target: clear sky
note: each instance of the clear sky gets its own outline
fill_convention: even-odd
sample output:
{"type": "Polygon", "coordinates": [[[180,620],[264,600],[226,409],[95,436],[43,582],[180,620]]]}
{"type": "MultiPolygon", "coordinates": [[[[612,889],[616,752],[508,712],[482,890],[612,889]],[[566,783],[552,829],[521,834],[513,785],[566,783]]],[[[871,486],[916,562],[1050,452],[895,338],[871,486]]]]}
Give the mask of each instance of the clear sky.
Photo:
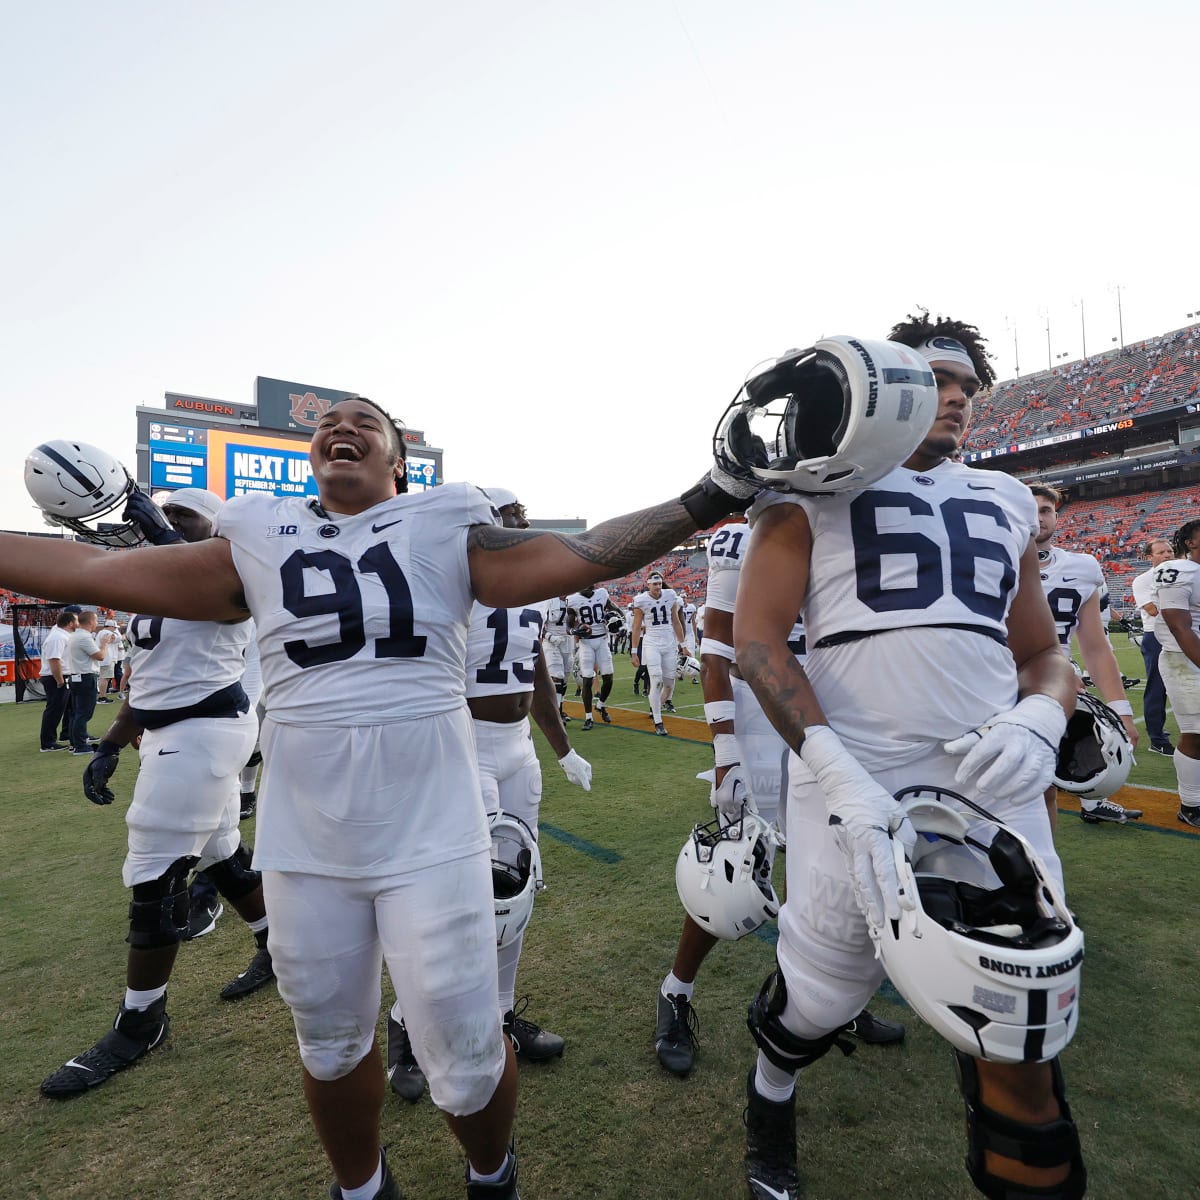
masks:
{"type": "Polygon", "coordinates": [[[1116,337],[1119,283],[1127,342],[1184,325],[1200,307],[1195,7],[1173,0],[891,4],[876,0],[607,0],[446,0],[441,4],[378,0],[84,4],[9,5],[0,86],[0,528],[44,529],[20,482],[24,456],[38,441],[64,436],[100,444],[133,467],[136,404],[158,405],[167,390],[250,403],[256,374],[360,392],[379,400],[445,450],[446,477],[514,488],[533,516],[601,519],[676,494],[706,470],[713,427],[751,365],[830,332],[877,336],[918,304],[975,322],[990,337],[1002,378],[1014,374],[1013,328],[1024,373],[1047,366],[1046,315],[1053,354],[1080,355],[1082,310],[1092,354],[1116,337]]]}

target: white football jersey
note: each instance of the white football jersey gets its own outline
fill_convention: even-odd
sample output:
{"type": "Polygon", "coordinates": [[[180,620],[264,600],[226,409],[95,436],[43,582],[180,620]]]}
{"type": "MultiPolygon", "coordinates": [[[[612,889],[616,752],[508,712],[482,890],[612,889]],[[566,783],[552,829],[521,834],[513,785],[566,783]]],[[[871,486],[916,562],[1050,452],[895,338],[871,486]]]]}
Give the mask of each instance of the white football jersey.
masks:
{"type": "Polygon", "coordinates": [[[571,594],[567,600],[568,608],[574,611],[577,617],[577,626],[588,626],[591,631],[588,636],[594,638],[607,636],[606,611],[609,595],[608,589],[601,587],[595,587],[591,596],[586,596],[581,592],[571,594]]]}
{"type": "Polygon", "coordinates": [[[1168,560],[1154,569],[1154,599],[1160,614],[1157,624],[1156,634],[1163,648],[1173,651],[1181,651],[1177,640],[1162,617],[1163,610],[1174,609],[1188,611],[1191,628],[1200,633],[1200,564],[1188,558],[1168,560]]]}
{"type": "Polygon", "coordinates": [[[679,605],[677,593],[672,589],[664,587],[658,599],[652,598],[647,590],[636,595],[632,603],[634,609],[642,613],[642,636],[649,643],[674,645],[677,641],[672,621],[672,614],[679,605]]]}
{"type": "Polygon", "coordinates": [[[129,619],[127,629],[131,644],[131,680],[129,696],[130,707],[151,711],[179,709],[196,704],[241,679],[245,670],[245,652],[254,633],[254,623],[248,620],[233,624],[199,621],[188,621],[137,614],[129,619]]]}
{"type": "Polygon", "coordinates": [[[541,632],[545,615],[545,604],[521,608],[487,608],[476,602],[472,608],[467,645],[466,670],[466,696],[471,697],[534,691],[536,658],[541,652],[541,632]]]}
{"type": "MultiPolygon", "coordinates": [[[[707,548],[708,570],[708,589],[705,599],[705,608],[711,607],[715,610],[730,613],[734,612],[742,565],[749,547],[751,532],[749,524],[742,521],[724,526],[711,538],[707,548]]],[[[807,646],[803,613],[798,616],[788,639],[788,646],[801,664],[805,663],[807,646]]]]}
{"type": "Polygon", "coordinates": [[[1039,567],[1041,580],[1055,621],[1060,643],[1065,649],[1069,647],[1071,637],[1078,623],[1080,610],[1093,594],[1099,593],[1102,616],[1106,614],[1109,606],[1107,587],[1098,561],[1089,554],[1066,551],[1058,547],[1052,547],[1047,551],[1038,551],[1039,567]]]}
{"type": "Polygon", "coordinates": [[[560,639],[569,638],[571,634],[568,625],[568,604],[566,599],[554,596],[547,604],[544,632],[545,637],[560,639]]]}
{"type": "Polygon", "coordinates": [[[803,607],[809,636],[806,670],[825,713],[850,752],[871,772],[918,760],[1016,703],[1016,666],[1006,644],[1006,618],[1019,583],[1019,562],[1037,528],[1036,506],[1027,486],[1008,476],[944,462],[925,473],[899,467],[867,489],[818,497],[763,493],[755,504],[758,512],[775,503],[795,503],[805,508],[813,534],[809,584],[803,607]]]}
{"type": "Polygon", "coordinates": [[[235,497],[224,506],[214,522],[216,535],[227,538],[257,627],[264,684],[273,720],[283,724],[312,723],[327,726],[375,725],[445,712],[464,705],[467,625],[472,603],[466,545],[469,527],[499,523],[499,517],[484,491],[458,482],[415,494],[401,494],[354,516],[326,514],[314,500],[258,495],[235,497]]]}

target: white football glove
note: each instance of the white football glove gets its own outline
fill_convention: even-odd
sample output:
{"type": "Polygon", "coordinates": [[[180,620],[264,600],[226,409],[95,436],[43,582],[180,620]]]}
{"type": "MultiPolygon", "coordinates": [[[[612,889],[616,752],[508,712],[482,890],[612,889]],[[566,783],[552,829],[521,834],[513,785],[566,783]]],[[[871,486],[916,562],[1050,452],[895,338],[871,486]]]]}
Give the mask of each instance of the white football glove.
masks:
{"type": "Polygon", "coordinates": [[[567,754],[558,760],[570,783],[580,786],[586,792],[591,791],[592,766],[572,748],[567,754]]]}
{"type": "Polygon", "coordinates": [[[757,808],[746,786],[745,774],[741,765],[734,763],[729,766],[719,787],[715,781],[717,767],[700,773],[696,777],[710,784],[710,804],[726,824],[731,824],[741,819],[744,810],[757,814],[757,808]]]}
{"type": "Polygon", "coordinates": [[[943,750],[950,755],[965,755],[956,772],[956,781],[963,785],[970,784],[988,799],[1002,803],[1034,800],[1041,795],[1052,781],[1060,743],[1066,731],[1067,718],[1062,706],[1048,695],[1034,694],[1021,699],[1014,708],[998,714],[982,725],[960,737],[944,744],[943,750]]]}
{"type": "Polygon", "coordinates": [[[845,858],[855,898],[872,929],[881,928],[885,920],[899,920],[902,909],[914,909],[916,900],[901,889],[893,851],[893,839],[900,839],[909,853],[915,845],[916,834],[898,802],[849,754],[832,729],[826,726],[809,726],[799,754],[813,772],[824,795],[830,823],[845,858]]]}

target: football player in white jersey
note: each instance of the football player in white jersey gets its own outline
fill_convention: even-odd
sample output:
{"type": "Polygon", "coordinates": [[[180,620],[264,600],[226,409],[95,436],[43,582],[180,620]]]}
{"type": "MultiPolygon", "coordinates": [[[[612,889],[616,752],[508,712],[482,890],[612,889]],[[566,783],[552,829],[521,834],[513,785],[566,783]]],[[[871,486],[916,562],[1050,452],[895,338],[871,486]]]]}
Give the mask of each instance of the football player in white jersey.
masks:
{"type": "Polygon", "coordinates": [[[1180,798],[1179,821],[1200,829],[1200,632],[1200,520],[1192,520],[1180,527],[1173,536],[1172,548],[1176,557],[1157,566],[1154,572],[1154,599],[1158,609],[1157,632],[1162,648],[1159,658],[1159,669],[1181,734],[1173,756],[1180,798]]]}
{"type": "Polygon", "coordinates": [[[648,692],[655,735],[668,736],[663,721],[663,709],[674,713],[672,698],[679,655],[686,652],[678,597],[673,589],[665,588],[662,575],[654,571],[647,577],[645,590],[634,596],[631,640],[634,647],[631,660],[636,669],[645,663],[649,678],[648,692]]]}
{"type": "MultiPolygon", "coordinates": [[[[467,703],[472,715],[485,805],[490,820],[502,812],[519,820],[537,837],[542,783],[540,766],[530,735],[529,718],[532,714],[570,781],[590,792],[592,767],[572,749],[559,717],[553,684],[540,649],[545,604],[516,609],[491,609],[475,603],[472,610],[466,662],[467,703]]],[[[515,1009],[516,975],[524,938],[523,931],[497,949],[502,1022],[518,1056],[536,1062],[563,1055],[565,1040],[531,1021],[515,1009]]],[[[388,1076],[394,1091],[403,1098],[415,1102],[423,1093],[424,1081],[397,1001],[389,1014],[387,1048],[388,1076]]],[[[486,488],[507,528],[529,528],[525,510],[513,493],[501,488],[486,488]]]]}
{"type": "Polygon", "coordinates": [[[696,620],[697,606],[689,600],[685,592],[679,592],[681,622],[683,626],[685,647],[687,655],[695,657],[697,648],[697,641],[696,620]]]}
{"type": "Polygon", "coordinates": [[[1159,667],[1161,644],[1157,635],[1158,608],[1154,600],[1154,577],[1156,568],[1175,557],[1171,540],[1164,538],[1153,538],[1145,545],[1145,553],[1149,560],[1149,568],[1132,579],[1130,589],[1141,616],[1143,632],[1139,645],[1145,669],[1145,685],[1143,693],[1143,713],[1151,752],[1166,756],[1174,755],[1174,748],[1165,729],[1166,706],[1166,694],[1159,667]]]}
{"type": "MultiPolygon", "coordinates": [[[[85,795],[96,804],[111,804],[114,797],[108,785],[121,753],[140,733],[140,768],[126,821],[130,832],[122,880],[132,890],[125,993],[112,1029],[90,1049],[73,1058],[41,1082],[42,1094],[62,1100],[89,1091],[161,1044],[169,1032],[166,989],[188,919],[188,875],[197,864],[246,921],[258,947],[248,968],[221,991],[222,998],[235,999],[261,987],[273,978],[261,879],[238,832],[238,773],[254,745],[258,722],[240,682],[253,623],[243,618],[232,623],[185,621],[135,614],[127,625],[132,647],[129,695],[83,774],[85,795]]],[[[146,514],[145,531],[162,545],[174,540],[196,543],[211,538],[211,523],[222,503],[215,493],[183,488],[161,512],[144,496],[138,495],[146,514]]]]}
{"type": "Polygon", "coordinates": [[[569,610],[566,596],[557,596],[549,602],[543,633],[543,642],[547,667],[558,697],[558,710],[561,718],[565,724],[572,719],[565,712],[563,705],[566,693],[566,680],[571,677],[574,663],[575,641],[569,626],[569,610]]]}
{"type": "MultiPolygon", "coordinates": [[[[1107,587],[1100,565],[1092,555],[1064,550],[1053,545],[1062,495],[1057,489],[1041,484],[1030,487],[1037,504],[1039,530],[1036,539],[1040,576],[1055,622],[1062,651],[1069,657],[1072,634],[1077,637],[1083,665],[1107,706],[1118,714],[1133,747],[1138,743],[1138,731],[1107,631],[1109,600],[1107,587]]],[[[1143,811],[1124,807],[1112,800],[1080,798],[1080,816],[1087,823],[1111,822],[1121,824],[1141,817],[1143,811]]],[[[1045,795],[1052,828],[1057,816],[1057,789],[1052,782],[1045,795]]]]}
{"type": "MultiPolygon", "coordinates": [[[[787,746],[771,724],[734,662],[734,611],[740,572],[750,541],[750,524],[738,517],[716,531],[707,545],[708,589],[705,601],[706,633],[701,645],[701,676],[706,720],[712,733],[715,761],[710,801],[725,823],[739,820],[742,803],[748,803],[766,822],[778,825],[782,819],[783,771],[787,746]]],[[[655,1048],[660,1063],[673,1074],[686,1077],[693,1065],[698,1044],[692,1001],[698,969],[719,939],[686,913],[672,968],[661,984],[656,1001],[655,1048]]],[[[873,1045],[900,1042],[904,1036],[903,1025],[878,1018],[864,1009],[845,1032],[873,1045]]],[[[800,666],[806,659],[806,643],[802,616],[798,616],[788,641],[800,666]]]]}
{"type": "MultiPolygon", "coordinates": [[[[255,853],[272,922],[270,945],[280,993],[293,1012],[310,1114],[337,1178],[333,1200],[395,1200],[400,1190],[380,1153],[379,1122],[387,1083],[374,1035],[382,996],[381,961],[386,958],[431,1095],[467,1153],[469,1200],[507,1200],[518,1196],[516,1157],[510,1147],[517,1080],[511,1043],[503,1034],[499,1012],[490,841],[465,694],[465,654],[471,602],[512,609],[629,573],[748,502],[755,489],[716,466],[677,499],[605,522],[579,535],[502,528],[488,496],[468,484],[449,484],[408,496],[403,441],[390,416],[372,401],[353,396],[328,408],[313,434],[309,455],[319,499],[238,496],[223,507],[212,540],[117,555],[80,543],[0,534],[0,585],[38,595],[76,594],[120,609],[141,609],[184,620],[233,621],[255,616],[269,715],[265,723],[255,853]]],[[[65,466],[46,469],[35,483],[48,496],[63,473],[87,477],[76,446],[54,446],[65,466]]],[[[97,511],[63,483],[76,513],[97,511]]]]}
{"type": "MultiPolygon", "coordinates": [[[[970,418],[972,397],[994,377],[974,328],[922,315],[894,328],[889,337],[922,353],[937,383],[937,415],[911,458],[867,487],[842,491],[837,479],[853,479],[857,453],[877,435],[863,418],[879,407],[903,415],[928,377],[876,367],[878,353],[853,342],[871,374],[871,401],[842,419],[828,458],[801,453],[788,481],[819,496],[766,493],[757,501],[751,550],[742,572],[735,619],[735,661],[788,746],[787,899],[779,915],[777,966],[751,1008],[750,1026],[761,1052],[748,1080],[746,1171],[752,1196],[780,1200],[798,1195],[794,1095],[797,1073],[827,1052],[882,979],[884,968],[876,953],[916,904],[900,890],[895,845],[915,855],[907,816],[893,795],[907,787],[963,791],[1026,837],[1054,879],[1062,878],[1042,797],[1076,695],[1075,676],[1061,651],[1038,574],[1035,507],[1025,485],[1001,473],[975,471],[952,461],[970,418]],[[801,670],[787,640],[802,602],[808,638],[808,664],[801,670]],[[807,483],[818,464],[824,473],[822,487],[807,483]]],[[[956,1053],[968,1118],[968,1170],[977,1188],[989,1195],[1081,1197],[1087,1179],[1056,1060],[1043,1061],[1031,1002],[1023,1061],[1011,1065],[956,1053]]],[[[1058,996],[1060,1021],[1077,1013],[1075,990],[1058,996]]],[[[802,447],[813,430],[797,419],[787,432],[802,447]]]]}
{"type": "Polygon", "coordinates": [[[587,731],[593,728],[593,706],[598,710],[604,723],[611,724],[612,720],[605,704],[612,690],[614,666],[608,642],[607,620],[610,614],[620,615],[606,588],[590,584],[567,597],[569,627],[578,641],[578,670],[585,716],[582,730],[587,731]],[[593,702],[593,685],[597,673],[601,679],[600,695],[593,702]]]}

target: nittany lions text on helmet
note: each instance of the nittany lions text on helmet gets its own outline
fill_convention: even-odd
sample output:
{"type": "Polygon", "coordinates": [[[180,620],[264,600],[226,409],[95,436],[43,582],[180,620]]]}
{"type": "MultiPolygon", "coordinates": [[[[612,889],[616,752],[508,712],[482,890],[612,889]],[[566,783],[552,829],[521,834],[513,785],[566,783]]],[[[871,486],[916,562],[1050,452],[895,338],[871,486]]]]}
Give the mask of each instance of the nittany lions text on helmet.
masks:
{"type": "Polygon", "coordinates": [[[95,521],[123,507],[136,486],[125,467],[106,451],[82,442],[61,439],[40,444],[25,459],[24,478],[27,491],[49,521],[72,530],[82,538],[95,544],[116,547],[138,546],[144,540],[139,529],[131,523],[112,521],[110,529],[100,530],[84,522],[95,521]]]}
{"type": "Polygon", "coordinates": [[[1124,785],[1134,764],[1133,746],[1119,716],[1107,705],[1090,693],[1081,692],[1077,698],[1076,712],[1068,721],[1065,733],[1059,745],[1054,781],[1056,787],[1086,799],[1097,800],[1111,796],[1124,785]]]}
{"type": "Polygon", "coordinates": [[[992,1061],[1014,1063],[1049,1061],[1070,1043],[1077,1025],[1084,938],[1065,902],[1061,889],[1027,840],[975,803],[949,789],[912,787],[896,795],[918,835],[915,849],[907,856],[899,839],[893,845],[900,886],[917,901],[914,908],[870,930],[890,979],[915,1012],[962,1053],[992,1061]]]}
{"type": "Polygon", "coordinates": [[[838,336],[824,339],[804,351],[793,351],[752,373],[719,422],[713,439],[716,462],[731,475],[779,492],[826,493],[856,489],[872,484],[907,459],[926,436],[937,411],[937,389],[930,366],[918,352],[897,343],[838,336]]]}
{"type": "Polygon", "coordinates": [[[770,880],[776,833],[758,814],[744,810],[740,820],[723,826],[720,818],[704,825],[696,824],[680,852],[676,865],[676,885],[682,905],[699,927],[718,938],[737,940],[778,915],[780,903],[770,880]]]}
{"type": "Polygon", "coordinates": [[[530,919],[536,894],[544,887],[540,854],[536,839],[526,822],[501,811],[491,817],[492,867],[497,943],[498,948],[508,947],[522,934],[530,919]]]}

